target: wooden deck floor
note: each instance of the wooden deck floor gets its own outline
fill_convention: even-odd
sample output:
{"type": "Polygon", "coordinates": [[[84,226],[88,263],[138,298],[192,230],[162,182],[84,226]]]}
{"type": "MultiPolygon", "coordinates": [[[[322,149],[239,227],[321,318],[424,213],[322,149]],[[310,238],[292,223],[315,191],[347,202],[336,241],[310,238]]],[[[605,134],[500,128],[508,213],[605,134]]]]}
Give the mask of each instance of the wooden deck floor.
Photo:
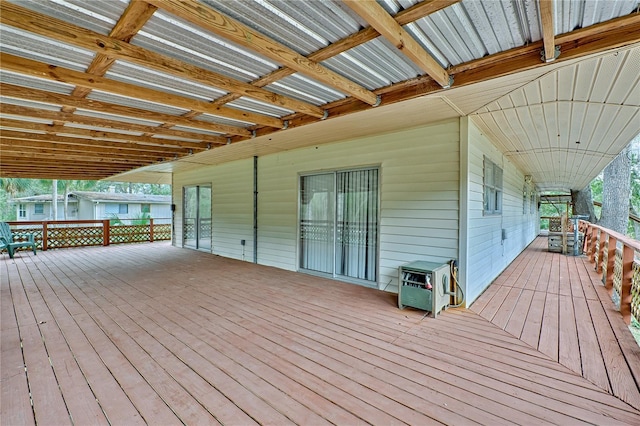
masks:
{"type": "MultiPolygon", "coordinates": [[[[34,256],[22,251],[12,261],[4,254],[0,262],[1,316],[1,424],[236,424],[331,424],[527,424],[640,424],[640,411],[585,377],[539,346],[547,337],[524,341],[519,338],[533,333],[527,324],[536,319],[527,315],[516,337],[513,312],[500,327],[484,318],[499,291],[492,290],[482,298],[488,299],[479,315],[471,310],[449,310],[434,320],[413,309],[397,310],[395,296],[366,288],[237,261],[158,243],[47,251],[34,256]]],[[[499,318],[500,304],[490,319],[499,318]]],[[[592,365],[583,360],[585,372],[592,365]]],[[[589,308],[593,299],[583,298],[589,308]]],[[[557,320],[564,324],[564,312],[557,320]]]]}
{"type": "Polygon", "coordinates": [[[547,238],[539,238],[513,262],[471,307],[472,311],[573,371],[581,375],[602,389],[620,398],[636,408],[640,408],[640,349],[613,304],[592,264],[584,256],[576,257],[547,252],[547,238]]]}

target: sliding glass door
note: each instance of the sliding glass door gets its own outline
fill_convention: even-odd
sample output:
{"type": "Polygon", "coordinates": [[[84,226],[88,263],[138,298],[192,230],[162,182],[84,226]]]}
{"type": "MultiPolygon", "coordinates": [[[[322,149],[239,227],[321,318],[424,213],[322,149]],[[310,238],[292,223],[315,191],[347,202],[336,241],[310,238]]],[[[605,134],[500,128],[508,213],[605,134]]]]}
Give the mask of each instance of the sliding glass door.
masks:
{"type": "Polygon", "coordinates": [[[300,268],[341,277],[376,282],[377,278],[379,196],[378,169],[363,169],[302,176],[300,184],[300,268]]]}
{"type": "Polygon", "coordinates": [[[186,186],[184,189],[183,242],[184,247],[209,251],[211,250],[212,230],[212,220],[211,185],[196,185],[194,186],[186,186]]]}

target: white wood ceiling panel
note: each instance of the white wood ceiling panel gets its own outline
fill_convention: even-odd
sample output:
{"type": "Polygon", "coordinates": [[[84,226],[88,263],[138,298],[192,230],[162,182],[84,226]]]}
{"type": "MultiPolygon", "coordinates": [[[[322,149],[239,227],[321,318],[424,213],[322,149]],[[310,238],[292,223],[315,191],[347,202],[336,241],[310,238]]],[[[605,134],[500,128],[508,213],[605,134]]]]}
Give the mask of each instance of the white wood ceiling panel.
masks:
{"type": "Polygon", "coordinates": [[[591,94],[593,85],[595,82],[595,76],[599,60],[595,60],[587,61],[577,65],[576,72],[577,70],[573,98],[569,100],[577,101],[589,101],[591,94]]]}

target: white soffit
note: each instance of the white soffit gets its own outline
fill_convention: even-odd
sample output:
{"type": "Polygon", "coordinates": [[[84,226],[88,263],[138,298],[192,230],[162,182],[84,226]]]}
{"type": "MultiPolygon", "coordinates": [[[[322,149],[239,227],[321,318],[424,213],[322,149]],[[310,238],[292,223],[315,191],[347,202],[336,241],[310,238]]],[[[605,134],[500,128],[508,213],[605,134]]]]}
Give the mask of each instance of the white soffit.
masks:
{"type": "Polygon", "coordinates": [[[487,133],[502,152],[527,174],[531,175],[540,189],[545,190],[583,189],[640,131],[640,46],[601,55],[562,67],[513,91],[480,109],[473,116],[474,121],[487,133]]]}

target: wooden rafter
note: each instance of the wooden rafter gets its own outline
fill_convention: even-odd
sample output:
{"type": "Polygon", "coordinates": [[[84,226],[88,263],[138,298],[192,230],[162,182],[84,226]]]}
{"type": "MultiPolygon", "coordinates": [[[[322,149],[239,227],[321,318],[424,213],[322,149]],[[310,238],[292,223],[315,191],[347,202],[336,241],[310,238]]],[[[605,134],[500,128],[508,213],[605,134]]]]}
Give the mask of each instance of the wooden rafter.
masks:
{"type": "MultiPolygon", "coordinates": [[[[91,31],[10,3],[2,2],[3,9],[0,20],[3,24],[9,25],[50,38],[97,52],[98,54],[88,69],[87,74],[103,76],[114,61],[120,59],[215,87],[219,88],[239,96],[246,96],[279,107],[288,109],[320,118],[324,117],[324,110],[318,106],[269,91],[193,65],[122,41],[120,37],[122,32],[115,28],[110,37],[91,31]]],[[[139,18],[140,14],[147,10],[139,6],[125,22],[139,18]]],[[[122,34],[123,39],[131,38],[131,33],[122,34]]],[[[85,88],[87,94],[91,88],[85,88]]],[[[133,4],[146,3],[139,1],[133,4]]],[[[148,5],[154,10],[155,6],[148,5]]]]}
{"type": "MultiPolygon", "coordinates": [[[[380,33],[370,26],[359,31],[329,45],[307,56],[308,59],[319,62],[332,58],[348,50],[375,39],[380,36],[380,33]]],[[[405,25],[415,21],[445,8],[459,2],[461,0],[425,0],[401,11],[392,18],[400,25],[405,25]]],[[[282,67],[251,82],[251,84],[257,87],[263,87],[273,83],[295,73],[295,70],[287,67],[282,67]]],[[[217,105],[222,105],[238,98],[237,95],[230,93],[212,102],[217,105]]]]}
{"type": "Polygon", "coordinates": [[[194,0],[147,0],[152,4],[177,16],[242,46],[257,52],[301,73],[350,95],[370,105],[377,105],[378,100],[375,94],[361,86],[312,60],[231,18],[224,15],[194,0]]]}
{"type": "MultiPolygon", "coordinates": [[[[251,136],[251,132],[243,128],[184,118],[137,108],[120,105],[88,99],[81,99],[66,95],[35,89],[26,88],[18,86],[6,84],[0,84],[0,90],[4,96],[37,101],[55,105],[59,105],[90,110],[127,117],[134,117],[147,120],[156,121],[161,123],[165,122],[183,126],[228,134],[232,134],[246,137],[251,136]]],[[[215,141],[220,142],[225,138],[215,137],[215,141]]],[[[202,139],[207,140],[203,134],[202,139]]],[[[163,129],[158,129],[159,134],[163,129]]]]}
{"type": "Polygon", "coordinates": [[[385,9],[374,0],[351,0],[344,3],[351,8],[396,47],[408,57],[420,68],[428,74],[439,84],[443,87],[449,87],[451,84],[450,78],[447,72],[412,36],[387,13],[385,9]]]}
{"type": "Polygon", "coordinates": [[[539,0],[540,12],[540,19],[542,27],[543,39],[543,52],[545,62],[550,62],[556,60],[555,49],[555,41],[554,18],[554,6],[552,0],[539,0]]]}
{"type": "Polygon", "coordinates": [[[46,79],[89,88],[132,98],[140,99],[161,104],[169,105],[228,118],[235,120],[264,125],[277,128],[283,128],[282,120],[272,117],[248,112],[222,106],[216,106],[204,101],[189,98],[132,84],[96,76],[82,72],[76,71],[5,53],[0,53],[0,60],[2,69],[46,79]]]}
{"type": "Polygon", "coordinates": [[[170,153],[172,154],[187,153],[190,151],[199,151],[207,149],[207,145],[199,144],[192,144],[197,146],[188,148],[184,147],[176,147],[171,145],[171,141],[163,139],[143,136],[130,136],[119,133],[107,132],[97,132],[92,130],[56,125],[50,125],[3,118],[0,121],[0,126],[5,127],[2,131],[2,141],[6,138],[26,138],[23,133],[31,132],[32,135],[79,135],[69,139],[69,143],[74,145],[89,146],[95,146],[99,144],[100,146],[127,149],[132,149],[156,153],[170,153]],[[79,136],[84,136],[92,139],[79,138],[79,136]],[[118,141],[102,140],[102,139],[114,139],[118,141]],[[45,132],[43,133],[32,133],[34,132],[45,132]]]}
{"type": "MultiPolygon", "coordinates": [[[[565,61],[603,52],[612,49],[619,48],[640,42],[640,14],[633,14],[557,36],[556,43],[562,46],[562,55],[555,61],[565,61]]],[[[515,48],[476,60],[451,67],[450,74],[455,77],[456,87],[469,85],[543,66],[539,53],[542,47],[542,40],[526,46],[515,48]]],[[[382,106],[437,92],[443,89],[429,76],[422,76],[373,91],[382,98],[382,106]]],[[[367,109],[367,105],[352,99],[345,99],[328,104],[329,117],[335,118],[367,109]]],[[[299,127],[313,122],[306,117],[296,115],[287,117],[291,127],[299,127]]],[[[271,129],[261,128],[256,130],[257,136],[273,133],[271,129]]]]}
{"type": "MultiPolygon", "coordinates": [[[[198,140],[203,142],[189,142],[176,139],[156,138],[157,143],[166,146],[194,148],[198,149],[207,144],[211,144],[220,145],[226,143],[226,139],[221,137],[170,129],[158,126],[147,126],[133,123],[129,123],[112,120],[107,120],[70,113],[57,112],[15,105],[5,104],[0,104],[0,114],[23,118],[28,117],[37,118],[52,121],[60,126],[66,124],[72,124],[118,130],[146,133],[198,140]]],[[[17,119],[12,121],[18,121],[22,123],[21,128],[28,129],[30,125],[38,123],[31,123],[17,119]]],[[[81,129],[96,135],[107,132],[97,130],[81,129]]],[[[74,127],[65,127],[67,134],[74,127]]]]}
{"type": "MultiPolygon", "coordinates": [[[[126,42],[130,41],[144,25],[157,9],[156,7],[140,0],[132,0],[118,21],[109,34],[112,38],[126,42]]],[[[102,53],[98,53],[87,69],[87,73],[99,76],[103,76],[117,59],[109,56],[102,53]]],[[[76,87],[72,93],[73,96],[80,97],[85,97],[90,93],[91,89],[84,87],[76,87]]],[[[32,31],[38,28],[42,28],[42,23],[49,21],[45,15],[38,14],[37,21],[40,25],[36,26],[31,25],[27,31],[32,31]]],[[[14,12],[7,2],[2,2],[3,13],[3,17],[14,12]]],[[[57,28],[62,30],[64,23],[63,21],[56,20],[57,28]]],[[[24,17],[28,16],[29,9],[19,8],[24,17]]],[[[79,35],[75,31],[67,34],[75,36],[79,35]]]]}

